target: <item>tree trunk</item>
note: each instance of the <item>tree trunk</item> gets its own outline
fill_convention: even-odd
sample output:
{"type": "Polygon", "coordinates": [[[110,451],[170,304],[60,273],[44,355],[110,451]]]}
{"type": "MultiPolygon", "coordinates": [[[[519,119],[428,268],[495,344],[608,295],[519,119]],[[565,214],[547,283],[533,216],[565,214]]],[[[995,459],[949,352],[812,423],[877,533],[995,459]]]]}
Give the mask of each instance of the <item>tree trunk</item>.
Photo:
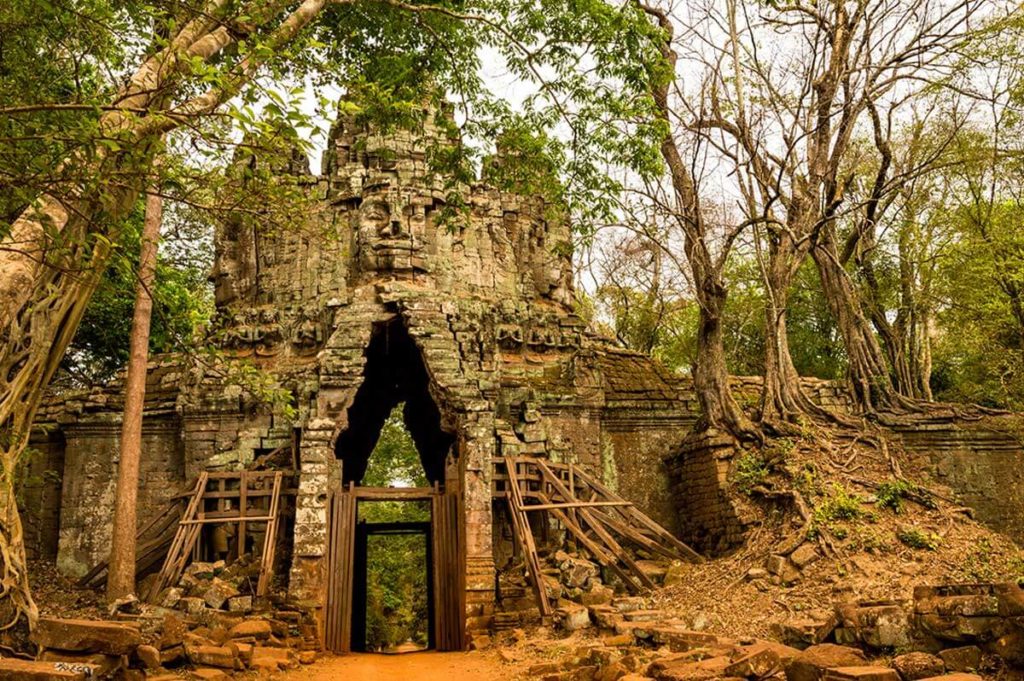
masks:
{"type": "Polygon", "coordinates": [[[162,201],[158,193],[150,193],[146,200],[144,224],[141,241],[137,287],[130,339],[129,359],[125,384],[125,401],[120,443],[121,449],[115,497],[113,530],[107,581],[107,600],[112,601],[134,593],[137,516],[137,494],[141,453],[142,421],[145,397],[151,319],[158,247],[162,214],[162,201]]]}
{"type": "Polygon", "coordinates": [[[864,313],[859,296],[849,276],[840,263],[833,230],[827,226],[822,229],[811,251],[818,270],[824,294],[841,333],[848,359],[848,381],[854,404],[860,411],[870,414],[880,410],[900,410],[913,406],[910,401],[900,396],[894,389],[882,350],[864,313]]]}
{"type": "MultiPolygon", "coordinates": [[[[717,429],[728,433],[741,440],[761,440],[761,434],[733,397],[731,391],[724,347],[724,332],[722,316],[727,298],[727,287],[709,274],[697,283],[700,308],[697,341],[697,353],[693,370],[694,388],[702,413],[695,430],[717,429]]],[[[700,268],[693,268],[695,277],[700,268]]]]}
{"type": "Polygon", "coordinates": [[[810,399],[803,389],[799,375],[793,363],[788,344],[787,313],[789,295],[793,280],[809,249],[809,242],[795,243],[788,232],[781,231],[770,236],[768,262],[763,273],[766,290],[765,315],[765,366],[760,409],[762,422],[769,424],[778,429],[785,429],[785,424],[798,424],[805,415],[825,416],[829,413],[810,399]]]}

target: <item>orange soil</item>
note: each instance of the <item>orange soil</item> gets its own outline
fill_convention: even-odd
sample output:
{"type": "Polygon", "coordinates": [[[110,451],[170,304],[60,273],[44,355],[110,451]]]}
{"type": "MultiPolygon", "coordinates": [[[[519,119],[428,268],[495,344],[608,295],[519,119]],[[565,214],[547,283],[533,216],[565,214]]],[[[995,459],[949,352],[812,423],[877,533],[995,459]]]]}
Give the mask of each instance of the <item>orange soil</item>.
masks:
{"type": "Polygon", "coordinates": [[[310,666],[303,667],[278,677],[286,680],[321,681],[334,681],[340,679],[347,681],[458,681],[472,679],[476,681],[497,681],[514,678],[515,670],[511,667],[504,666],[496,656],[490,653],[447,653],[424,652],[396,655],[372,654],[355,654],[343,656],[327,656],[310,666]]]}

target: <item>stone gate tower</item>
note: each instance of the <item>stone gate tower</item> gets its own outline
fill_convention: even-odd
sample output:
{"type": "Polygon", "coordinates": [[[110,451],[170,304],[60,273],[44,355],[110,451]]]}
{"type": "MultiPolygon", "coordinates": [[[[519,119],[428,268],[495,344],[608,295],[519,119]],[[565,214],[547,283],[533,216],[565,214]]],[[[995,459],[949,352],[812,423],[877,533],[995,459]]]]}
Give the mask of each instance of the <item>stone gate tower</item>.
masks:
{"type": "MultiPolygon", "coordinates": [[[[313,175],[300,158],[274,170],[292,174],[317,201],[314,215],[296,216],[294,228],[261,229],[239,215],[216,227],[213,273],[217,309],[212,331],[228,362],[253,362],[293,395],[296,417],[286,421],[226,379],[224,368],[179,369],[173,358],[163,358],[151,371],[145,426],[148,454],[140,498],[143,520],[178,486],[205,471],[240,469],[267,453],[292,442],[299,466],[287,584],[292,596],[313,606],[323,603],[327,498],[332,489],[360,480],[385,418],[396,405],[405,403],[405,418],[429,480],[444,482],[447,460],[458,468],[467,627],[487,627],[494,607],[495,570],[508,558],[511,536],[492,500],[493,457],[525,454],[580,464],[671,529],[675,523],[661,460],[680,442],[693,417],[693,399],[680,381],[642,355],[625,351],[589,333],[574,311],[570,231],[541,198],[501,191],[483,184],[462,188],[469,206],[444,225],[437,219],[446,206],[446,187],[427,165],[430,149],[447,142],[428,115],[423,131],[380,134],[347,117],[333,125],[321,175],[313,175]]],[[[61,517],[57,563],[68,573],[81,573],[104,556],[110,541],[101,516],[111,508],[118,433],[119,385],[85,395],[67,396],[51,404],[49,414],[58,426],[41,446],[62,453],[64,471],[63,508],[82,508],[61,517]]]]}

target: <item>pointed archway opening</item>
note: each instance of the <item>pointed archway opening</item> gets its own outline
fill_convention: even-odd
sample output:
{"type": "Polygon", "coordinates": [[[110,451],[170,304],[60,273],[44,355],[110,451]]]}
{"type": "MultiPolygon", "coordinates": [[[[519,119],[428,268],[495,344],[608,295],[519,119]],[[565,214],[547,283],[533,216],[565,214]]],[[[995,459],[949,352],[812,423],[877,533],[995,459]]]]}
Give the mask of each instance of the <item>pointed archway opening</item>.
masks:
{"type": "Polygon", "coordinates": [[[365,351],[366,360],[363,381],[347,414],[348,427],[337,437],[334,452],[341,463],[343,485],[363,485],[370,461],[388,417],[397,406],[402,405],[402,419],[415,445],[427,482],[443,485],[445,480],[445,463],[455,441],[454,435],[443,428],[440,410],[430,394],[428,373],[418,348],[397,316],[390,321],[376,324],[370,341],[365,351]]]}

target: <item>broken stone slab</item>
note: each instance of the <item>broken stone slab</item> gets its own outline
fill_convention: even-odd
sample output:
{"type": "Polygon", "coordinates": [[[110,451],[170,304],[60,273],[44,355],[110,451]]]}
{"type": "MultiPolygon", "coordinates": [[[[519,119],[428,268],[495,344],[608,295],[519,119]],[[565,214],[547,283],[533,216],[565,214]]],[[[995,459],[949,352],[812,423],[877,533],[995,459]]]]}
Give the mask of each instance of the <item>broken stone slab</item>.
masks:
{"type": "Polygon", "coordinates": [[[649,636],[653,642],[659,645],[667,646],[672,652],[684,652],[697,648],[714,646],[720,643],[719,637],[703,632],[699,632],[668,626],[658,626],[648,628],[649,636]]]}
{"type": "Polygon", "coordinates": [[[234,652],[231,648],[225,646],[203,645],[194,646],[186,645],[185,651],[189,661],[196,665],[201,665],[225,669],[234,670],[236,665],[236,660],[234,652]]]}
{"type": "Polygon", "coordinates": [[[896,656],[891,663],[904,681],[918,681],[922,679],[938,676],[945,672],[945,664],[941,658],[925,652],[913,652],[896,656]]]}
{"type": "Polygon", "coordinates": [[[191,677],[203,681],[227,681],[230,677],[223,670],[214,668],[198,668],[191,671],[191,677]]]}
{"type": "Polygon", "coordinates": [[[849,647],[832,644],[818,644],[808,648],[795,657],[785,668],[786,681],[822,681],[826,671],[835,668],[862,666],[867,664],[864,654],[859,650],[849,647]]]}
{"type": "Polygon", "coordinates": [[[756,640],[751,643],[746,643],[737,648],[735,653],[732,659],[737,659],[737,657],[757,649],[764,648],[772,650],[778,657],[782,666],[785,667],[802,652],[801,650],[775,641],[767,640],[756,640]]]}
{"type": "Polygon", "coordinates": [[[795,567],[801,570],[821,558],[821,555],[816,546],[805,542],[798,547],[789,555],[789,559],[795,567]]]}
{"type": "Polygon", "coordinates": [[[291,652],[287,649],[262,646],[256,646],[253,651],[253,655],[251,665],[254,670],[261,671],[286,669],[295,665],[291,652]]]}
{"type": "Polygon", "coordinates": [[[259,640],[265,640],[269,638],[273,632],[271,623],[265,620],[259,619],[245,620],[233,626],[228,632],[228,636],[233,639],[250,637],[259,640]]]}
{"type": "Polygon", "coordinates": [[[828,638],[835,629],[838,623],[838,617],[835,612],[809,612],[805,617],[794,618],[783,622],[772,623],[771,628],[774,635],[783,643],[803,647],[820,644],[828,638]]]}
{"type": "Polygon", "coordinates": [[[944,663],[947,670],[953,672],[966,672],[978,670],[981,666],[982,662],[982,652],[980,648],[973,645],[945,649],[939,652],[938,655],[944,663]]]}
{"type": "Polygon", "coordinates": [[[894,669],[880,666],[851,666],[831,668],[826,671],[823,677],[824,681],[900,681],[900,677],[894,669]]]}
{"type": "Polygon", "coordinates": [[[623,597],[612,599],[611,606],[621,613],[630,612],[636,610],[644,609],[646,606],[645,600],[641,597],[637,596],[631,597],[623,597]]]}
{"type": "Polygon", "coordinates": [[[2,658],[0,662],[0,681],[83,681],[94,678],[98,671],[94,666],[84,664],[48,661],[32,661],[10,658],[2,658]]]}
{"type": "Polygon", "coordinates": [[[253,607],[253,599],[251,595],[246,595],[242,596],[237,596],[229,598],[227,602],[227,610],[230,612],[243,613],[248,613],[252,611],[253,607]]]}
{"type": "Polygon", "coordinates": [[[100,653],[77,653],[54,650],[43,650],[37,658],[42,661],[56,663],[63,663],[75,665],[86,665],[94,668],[93,673],[98,676],[105,676],[110,674],[122,667],[127,667],[127,661],[124,656],[116,655],[107,655],[100,653]]]}
{"type": "Polygon", "coordinates": [[[591,626],[589,610],[584,606],[568,601],[563,600],[555,612],[557,618],[563,628],[568,631],[577,631],[591,626]]]}
{"type": "Polygon", "coordinates": [[[144,669],[155,670],[162,667],[161,652],[156,647],[148,645],[141,645],[135,650],[135,655],[144,669]]]}
{"type": "Polygon", "coordinates": [[[45,649],[53,649],[76,652],[91,652],[112,655],[122,655],[131,654],[142,641],[141,634],[137,628],[120,623],[94,620],[45,618],[40,618],[30,640],[45,649]]]}
{"type": "Polygon", "coordinates": [[[625,621],[634,622],[655,622],[665,620],[669,615],[665,611],[659,610],[635,610],[624,613],[625,621]]]}
{"type": "Polygon", "coordinates": [[[762,645],[754,645],[745,649],[736,657],[732,658],[732,662],[725,668],[723,673],[727,676],[760,679],[765,678],[774,674],[782,669],[782,662],[778,653],[770,647],[762,645]]]}
{"type": "Polygon", "coordinates": [[[660,680],[667,681],[700,681],[704,679],[716,679],[725,676],[725,670],[730,664],[728,656],[719,656],[697,661],[682,659],[672,659],[664,661],[656,661],[649,666],[647,672],[660,680]]]}
{"type": "Polygon", "coordinates": [[[223,608],[229,599],[233,598],[240,595],[238,590],[233,584],[215,577],[210,583],[209,587],[203,594],[203,600],[207,606],[216,610],[223,608]]]}
{"type": "Polygon", "coordinates": [[[157,642],[157,648],[163,650],[181,645],[188,630],[186,623],[179,617],[173,614],[169,614],[164,617],[162,624],[160,636],[157,642]]]}
{"type": "Polygon", "coordinates": [[[909,613],[899,604],[892,602],[870,602],[861,604],[853,603],[843,604],[837,607],[837,615],[841,626],[835,630],[836,642],[843,644],[861,643],[872,648],[882,649],[905,648],[911,641],[911,626],[909,613]]]}

